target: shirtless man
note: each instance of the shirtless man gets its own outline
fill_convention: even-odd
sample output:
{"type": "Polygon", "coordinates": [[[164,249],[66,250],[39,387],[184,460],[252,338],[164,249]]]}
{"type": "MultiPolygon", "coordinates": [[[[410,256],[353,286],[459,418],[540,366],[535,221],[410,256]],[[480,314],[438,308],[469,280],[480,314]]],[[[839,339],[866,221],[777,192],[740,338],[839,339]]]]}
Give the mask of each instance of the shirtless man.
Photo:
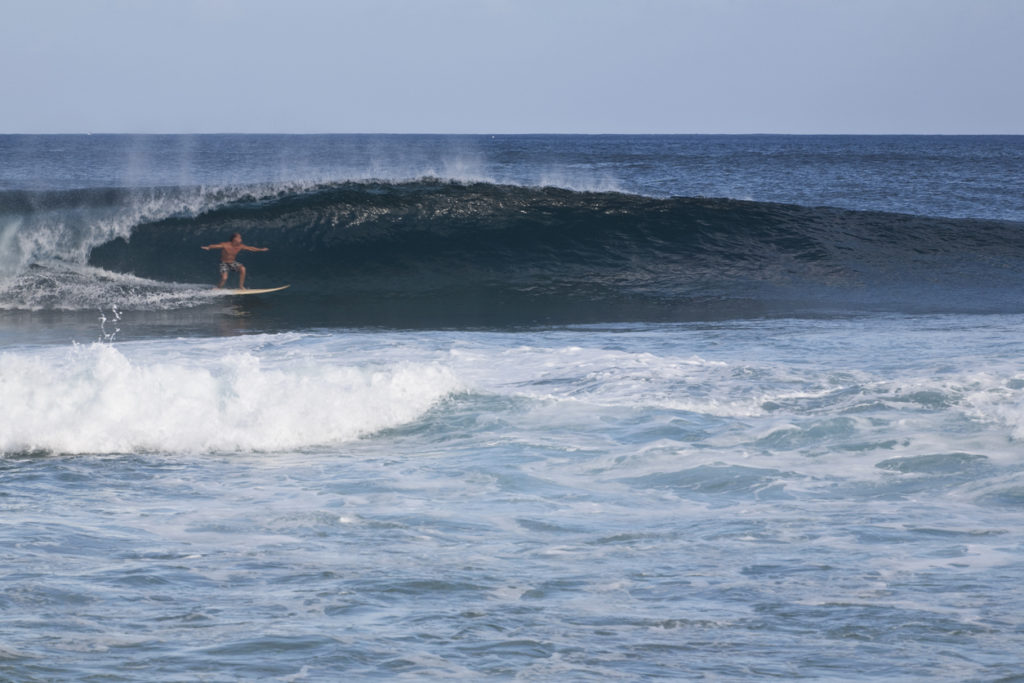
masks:
{"type": "Polygon", "coordinates": [[[239,272],[239,289],[245,289],[244,285],[246,274],[246,268],[235,259],[240,251],[265,252],[269,250],[268,248],[259,248],[243,244],[240,233],[233,233],[229,241],[209,245],[200,247],[205,250],[221,249],[220,276],[220,281],[216,288],[223,288],[227,280],[230,271],[239,272]]]}

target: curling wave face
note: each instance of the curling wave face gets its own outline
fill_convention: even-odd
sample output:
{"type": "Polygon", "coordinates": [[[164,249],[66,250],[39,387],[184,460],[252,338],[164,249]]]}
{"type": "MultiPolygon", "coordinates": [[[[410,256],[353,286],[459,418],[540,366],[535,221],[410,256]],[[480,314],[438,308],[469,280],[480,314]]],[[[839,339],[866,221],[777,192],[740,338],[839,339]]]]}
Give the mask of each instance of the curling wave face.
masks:
{"type": "Polygon", "coordinates": [[[276,299],[297,324],[490,325],[637,320],[665,321],[753,315],[840,314],[862,310],[990,312],[1015,311],[1024,288],[1024,225],[1016,222],[939,218],[708,198],[654,198],[620,193],[454,182],[428,178],[409,182],[348,182],[314,185],[148,190],[85,190],[68,193],[8,192],[0,200],[7,227],[2,239],[18,245],[5,265],[4,308],[84,309],[116,303],[123,308],[153,309],[195,306],[210,303],[201,293],[214,278],[216,262],[197,248],[238,230],[249,244],[271,247],[271,254],[250,255],[250,286],[293,285],[276,299]]]}

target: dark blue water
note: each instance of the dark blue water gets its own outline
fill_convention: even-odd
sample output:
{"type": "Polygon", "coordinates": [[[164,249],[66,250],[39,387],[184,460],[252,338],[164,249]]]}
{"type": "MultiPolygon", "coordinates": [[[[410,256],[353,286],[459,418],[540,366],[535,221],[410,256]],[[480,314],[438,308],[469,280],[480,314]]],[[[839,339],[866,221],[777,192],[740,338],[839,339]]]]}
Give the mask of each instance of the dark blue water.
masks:
{"type": "Polygon", "coordinates": [[[1024,669],[1020,578],[1024,563],[1024,203],[1024,137],[554,136],[0,136],[0,679],[21,681],[212,680],[764,680],[1011,680],[1024,669]],[[240,297],[216,295],[217,258],[199,248],[236,232],[269,252],[243,253],[250,286],[292,285],[281,293],[240,297]]]}
{"type": "Polygon", "coordinates": [[[274,257],[252,255],[250,286],[293,285],[261,312],[268,330],[325,326],[489,326],[640,321],[674,322],[758,316],[853,314],[859,312],[1018,312],[1024,297],[1020,163],[1024,153],[1018,137],[663,137],[201,136],[197,137],[31,136],[2,138],[7,154],[0,199],[3,228],[2,285],[6,310],[92,310],[106,306],[143,311],[194,308],[210,302],[181,289],[211,280],[217,257],[203,258],[194,249],[240,231],[250,243],[272,246],[274,257]]]}
{"type": "Polygon", "coordinates": [[[1024,136],[420,136],[353,135],[261,136],[248,135],[162,136],[0,136],[0,189],[73,189],[91,187],[179,187],[366,179],[407,180],[430,176],[531,186],[550,185],[588,190],[614,190],[657,197],[702,196],[940,216],[1024,220],[1024,182],[1019,171],[1024,155],[1024,136]]]}

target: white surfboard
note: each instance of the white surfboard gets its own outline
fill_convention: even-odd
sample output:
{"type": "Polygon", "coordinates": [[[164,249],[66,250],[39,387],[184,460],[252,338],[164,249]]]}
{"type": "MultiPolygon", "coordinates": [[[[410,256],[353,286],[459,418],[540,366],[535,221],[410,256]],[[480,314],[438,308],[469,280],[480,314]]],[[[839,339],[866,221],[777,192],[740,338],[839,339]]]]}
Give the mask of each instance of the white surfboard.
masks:
{"type": "Polygon", "coordinates": [[[280,287],[261,289],[219,289],[214,292],[214,294],[223,295],[245,295],[269,293],[279,291],[289,287],[291,285],[278,286],[280,287]]]}

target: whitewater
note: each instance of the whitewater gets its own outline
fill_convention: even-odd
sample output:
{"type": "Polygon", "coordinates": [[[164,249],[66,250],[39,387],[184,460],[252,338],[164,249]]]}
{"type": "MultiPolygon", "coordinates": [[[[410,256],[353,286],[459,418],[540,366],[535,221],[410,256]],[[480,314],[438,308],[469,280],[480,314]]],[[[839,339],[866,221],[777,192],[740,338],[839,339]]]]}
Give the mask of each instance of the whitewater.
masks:
{"type": "Polygon", "coordinates": [[[1024,667],[1024,457],[1024,203],[1024,137],[652,136],[0,136],[0,548],[0,678],[22,681],[135,680],[763,680],[1013,680],[1024,667]],[[281,293],[235,298],[214,295],[217,259],[198,248],[237,232],[268,253],[243,253],[250,287],[292,285],[281,293]]]}

